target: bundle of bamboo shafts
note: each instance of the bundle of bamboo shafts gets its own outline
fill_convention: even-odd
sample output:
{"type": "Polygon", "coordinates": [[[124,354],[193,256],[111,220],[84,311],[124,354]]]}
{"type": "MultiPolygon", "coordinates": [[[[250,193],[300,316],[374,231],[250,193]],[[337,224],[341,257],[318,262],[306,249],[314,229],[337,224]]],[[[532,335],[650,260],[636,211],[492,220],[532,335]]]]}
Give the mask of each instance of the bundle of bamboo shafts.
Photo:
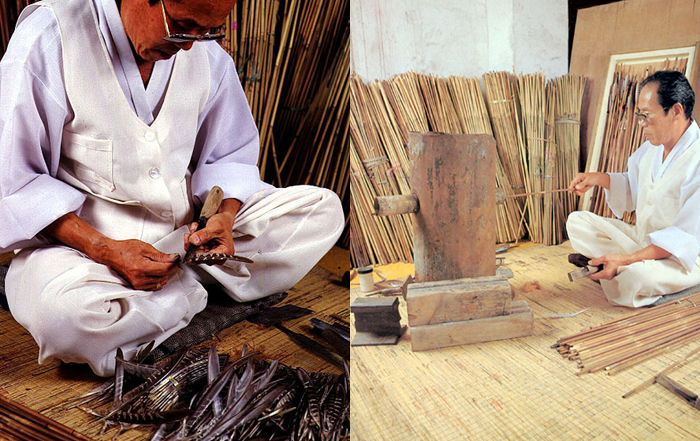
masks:
{"type": "MultiPolygon", "coordinates": [[[[579,171],[580,145],[581,108],[586,79],[582,76],[568,74],[551,80],[553,91],[553,102],[548,104],[554,108],[554,139],[557,151],[556,160],[555,187],[561,189],[568,188],[569,184],[579,171]]],[[[554,196],[560,202],[564,221],[569,214],[577,209],[577,197],[572,193],[559,193],[554,196]]]]}
{"type": "Polygon", "coordinates": [[[395,114],[392,108],[385,99],[387,90],[378,82],[366,86],[357,76],[351,76],[350,114],[350,132],[351,226],[352,230],[351,249],[359,254],[353,254],[353,266],[361,266],[378,263],[382,264],[398,261],[411,261],[412,239],[411,219],[409,215],[386,217],[372,216],[374,199],[378,196],[384,196],[410,193],[407,174],[408,161],[407,154],[395,114]]]}
{"type": "Polygon", "coordinates": [[[543,208],[543,244],[548,245],[561,244],[564,240],[564,234],[566,218],[564,215],[563,205],[558,195],[551,192],[559,188],[558,169],[557,165],[558,161],[558,148],[555,141],[555,106],[551,105],[555,100],[555,89],[550,81],[546,87],[546,100],[548,104],[546,107],[545,124],[545,130],[547,143],[544,154],[544,190],[551,193],[545,193],[543,208]]]}
{"type": "MultiPolygon", "coordinates": [[[[349,204],[349,158],[348,154],[349,112],[349,0],[309,0],[240,0],[235,6],[227,21],[226,36],[222,45],[233,57],[244,90],[260,133],[260,154],[259,165],[263,179],[279,186],[310,184],[331,189],[339,195],[345,207],[349,204]]],[[[341,242],[349,246],[348,228],[341,242]]]]}
{"type": "Polygon", "coordinates": [[[589,328],[577,334],[560,339],[553,347],[563,356],[576,361],[581,369],[576,375],[603,370],[612,375],[648,359],[657,356],[678,346],[687,344],[700,336],[700,311],[695,302],[700,302],[700,292],[678,302],[672,302],[594,327],[589,328]]]}
{"type": "Polygon", "coordinates": [[[88,438],[75,431],[44,416],[39,413],[9,399],[4,395],[0,393],[0,433],[4,439],[35,441],[88,441],[88,438]]]}
{"type": "MultiPolygon", "coordinates": [[[[528,193],[533,192],[538,193],[545,191],[545,175],[544,171],[545,149],[553,140],[546,139],[545,126],[546,104],[545,95],[545,77],[541,74],[524,75],[520,74],[518,78],[518,90],[523,122],[523,131],[527,148],[527,153],[522,155],[523,167],[526,174],[525,182],[528,193]]],[[[544,211],[544,194],[528,196],[527,200],[531,238],[534,243],[544,243],[544,225],[543,221],[544,211]]]]}
{"type": "MultiPolygon", "coordinates": [[[[455,134],[493,134],[486,106],[477,80],[453,76],[444,79],[431,76],[420,76],[420,82],[431,130],[455,134]]],[[[503,203],[497,206],[496,233],[498,242],[510,242],[523,237],[526,225],[522,223],[522,201],[508,198],[503,203]]],[[[496,154],[496,187],[503,189],[506,196],[512,196],[515,190],[510,184],[501,155],[496,154]]]]}
{"type": "Polygon", "coordinates": [[[298,0],[243,0],[237,3],[228,20],[227,37],[221,44],[233,57],[244,89],[260,131],[261,156],[259,165],[263,179],[281,186],[295,184],[311,183],[332,189],[344,199],[347,194],[348,79],[349,71],[349,0],[312,0],[303,2],[298,0]]]}
{"type": "MultiPolygon", "coordinates": [[[[643,142],[643,130],[634,114],[637,104],[640,83],[646,76],[654,72],[654,66],[647,66],[643,75],[632,73],[629,66],[617,65],[610,89],[604,135],[600,149],[600,156],[597,166],[597,171],[621,173],[627,171],[627,160],[643,142]]],[[[593,192],[591,211],[602,216],[610,217],[614,216],[605,201],[604,190],[597,187],[593,192]]],[[[666,70],[670,69],[685,72],[687,60],[666,60],[660,68],[666,70]]],[[[629,223],[634,223],[634,213],[626,213],[622,219],[629,223]]]]}
{"type": "MultiPolygon", "coordinates": [[[[525,174],[522,155],[525,150],[525,144],[522,135],[518,112],[518,105],[510,75],[506,72],[491,72],[483,75],[483,79],[488,107],[497,147],[497,151],[503,165],[508,180],[516,193],[527,193],[525,174]]],[[[521,200],[520,205],[525,205],[521,200]]]]}
{"type": "Polygon", "coordinates": [[[301,122],[277,173],[286,177],[283,185],[300,184],[321,186],[334,189],[342,199],[348,186],[349,155],[347,154],[349,123],[349,33],[347,33],[343,50],[328,74],[301,122]],[[310,146],[323,146],[326,148],[307,148],[310,146]]]}

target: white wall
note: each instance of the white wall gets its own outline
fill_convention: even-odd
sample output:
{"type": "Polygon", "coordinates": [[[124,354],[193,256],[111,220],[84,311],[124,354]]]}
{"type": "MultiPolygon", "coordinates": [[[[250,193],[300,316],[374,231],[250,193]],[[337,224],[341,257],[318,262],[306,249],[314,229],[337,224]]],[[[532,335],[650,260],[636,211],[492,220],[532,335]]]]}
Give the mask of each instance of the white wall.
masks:
{"type": "Polygon", "coordinates": [[[565,74],[568,70],[567,54],[568,34],[567,0],[351,0],[351,68],[367,82],[377,79],[386,79],[409,70],[441,76],[462,75],[479,78],[486,72],[503,70],[527,73],[543,71],[548,78],[565,74]]]}

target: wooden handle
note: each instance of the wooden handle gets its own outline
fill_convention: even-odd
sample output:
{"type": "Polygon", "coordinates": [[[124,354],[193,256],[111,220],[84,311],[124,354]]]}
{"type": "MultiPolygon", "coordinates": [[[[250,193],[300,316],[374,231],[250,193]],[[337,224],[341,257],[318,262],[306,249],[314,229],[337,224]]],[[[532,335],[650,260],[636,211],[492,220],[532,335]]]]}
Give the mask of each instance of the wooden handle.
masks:
{"type": "Polygon", "coordinates": [[[208,219],[215,214],[216,214],[222,202],[223,198],[223,190],[217,186],[213,186],[206,198],[200,214],[200,219],[204,218],[208,219]]]}
{"type": "Polygon", "coordinates": [[[415,213],[419,212],[420,208],[418,198],[413,194],[406,195],[386,196],[379,196],[375,198],[374,205],[375,213],[380,216],[384,216],[404,214],[415,213]]]}

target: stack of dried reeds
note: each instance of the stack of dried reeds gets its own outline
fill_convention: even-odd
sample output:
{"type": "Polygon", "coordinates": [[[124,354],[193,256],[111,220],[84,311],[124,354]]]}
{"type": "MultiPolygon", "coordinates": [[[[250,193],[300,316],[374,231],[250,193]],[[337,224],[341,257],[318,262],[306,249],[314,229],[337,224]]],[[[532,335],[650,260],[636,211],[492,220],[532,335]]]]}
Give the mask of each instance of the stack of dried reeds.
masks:
{"type": "MultiPolygon", "coordinates": [[[[545,191],[545,150],[552,147],[553,139],[547,140],[545,130],[546,102],[545,97],[545,78],[543,74],[520,75],[518,77],[518,93],[523,123],[523,131],[527,151],[521,158],[526,176],[525,183],[528,192],[540,193],[545,191]]],[[[538,243],[545,243],[544,205],[545,194],[535,194],[527,197],[529,229],[532,241],[538,243]]]]}
{"type": "Polygon", "coordinates": [[[242,0],[237,3],[228,20],[227,37],[221,44],[233,57],[241,82],[260,132],[261,157],[260,166],[262,178],[279,186],[299,184],[312,184],[332,189],[346,202],[348,198],[348,156],[349,0],[273,0],[242,0]]]}
{"type": "Polygon", "coordinates": [[[402,133],[394,111],[386,98],[389,94],[396,101],[390,88],[385,88],[378,82],[366,85],[354,75],[351,79],[350,119],[351,215],[352,242],[353,259],[357,266],[398,261],[412,261],[412,232],[411,219],[409,215],[386,217],[372,216],[375,197],[410,193],[408,177],[408,158],[402,133]]]}
{"type": "Polygon", "coordinates": [[[669,350],[697,339],[700,331],[700,309],[695,306],[696,302],[700,302],[700,292],[678,302],[670,302],[629,316],[587,329],[577,334],[560,339],[554,346],[563,356],[576,361],[581,369],[577,374],[606,370],[608,374],[612,375],[650,358],[660,355],[669,350]]]}
{"type": "MultiPolygon", "coordinates": [[[[547,104],[553,107],[554,127],[554,143],[556,147],[555,171],[553,175],[554,180],[552,184],[556,189],[563,189],[568,188],[569,184],[579,171],[580,149],[581,108],[586,80],[583,76],[569,74],[556,78],[549,83],[552,88],[552,102],[547,104]]],[[[559,193],[554,196],[556,206],[553,214],[561,223],[556,232],[562,235],[557,237],[555,243],[561,243],[565,237],[565,221],[569,214],[577,209],[577,197],[571,193],[559,193]]]]}

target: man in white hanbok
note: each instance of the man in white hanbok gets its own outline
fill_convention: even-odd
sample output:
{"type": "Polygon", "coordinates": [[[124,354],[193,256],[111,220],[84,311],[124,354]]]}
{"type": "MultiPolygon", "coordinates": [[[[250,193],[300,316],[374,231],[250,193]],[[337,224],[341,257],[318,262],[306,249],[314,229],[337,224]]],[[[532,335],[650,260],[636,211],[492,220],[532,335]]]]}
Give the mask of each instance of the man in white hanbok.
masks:
{"type": "Polygon", "coordinates": [[[329,190],[306,186],[278,189],[261,181],[257,165],[259,136],[231,58],[216,42],[235,0],[45,0],[28,7],[22,14],[0,68],[0,250],[18,250],[7,275],[6,288],[11,314],[31,333],[39,346],[39,363],[54,357],[70,362],[88,363],[99,376],[113,373],[116,348],[121,347],[127,357],[152,339],[158,344],[183,327],[207,305],[206,284],[216,284],[235,300],[249,301],[287,290],[302,278],[335,243],[345,226],[339,198],[329,190]],[[190,243],[214,251],[251,257],[253,264],[234,262],[211,266],[181,266],[176,259],[190,243]],[[225,198],[218,213],[210,218],[206,228],[195,233],[191,222],[213,184],[222,187],[225,198]]]}
{"type": "Polygon", "coordinates": [[[636,114],[639,122],[644,128],[645,142],[629,157],[627,173],[579,173],[571,183],[569,190],[579,195],[596,185],[604,188],[607,202],[613,213],[620,219],[626,211],[636,211],[636,225],[632,226],[618,219],[604,218],[588,212],[574,212],[568,218],[567,229],[573,249],[592,259],[589,265],[603,265],[603,270],[588,277],[599,280],[605,294],[612,304],[635,307],[653,304],[660,296],[676,292],[700,284],[700,129],[692,117],[695,96],[686,78],[676,71],[660,71],[646,78],[641,85],[636,114]]]}

